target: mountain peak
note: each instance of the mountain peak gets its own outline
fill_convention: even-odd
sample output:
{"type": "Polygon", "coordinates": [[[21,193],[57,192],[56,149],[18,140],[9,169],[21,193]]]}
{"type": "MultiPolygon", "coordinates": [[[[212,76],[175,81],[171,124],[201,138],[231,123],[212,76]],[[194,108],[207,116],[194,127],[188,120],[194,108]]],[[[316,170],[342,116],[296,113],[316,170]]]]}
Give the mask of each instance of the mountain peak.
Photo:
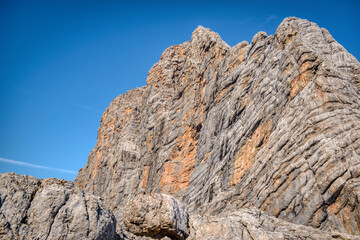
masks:
{"type": "MultiPolygon", "coordinates": [[[[360,239],[349,234],[360,235],[360,93],[360,63],[338,43],[334,40],[328,31],[307,20],[291,17],[285,19],[279,26],[275,34],[269,36],[264,32],[257,33],[249,44],[245,41],[230,48],[217,33],[201,26],[196,27],[190,41],[167,48],[158,62],[150,69],[146,87],[132,90],[114,99],[102,116],[96,144],[89,156],[86,166],[80,170],[75,180],[76,186],[82,188],[92,198],[94,194],[104,200],[93,203],[92,213],[99,213],[95,204],[101,203],[112,211],[117,221],[111,221],[111,213],[100,224],[111,228],[116,222],[119,235],[135,239],[146,236],[152,239],[232,239],[237,236],[256,240],[287,237],[293,239],[305,239],[311,235],[323,239],[360,239]]],[[[17,209],[15,193],[18,186],[9,184],[9,177],[0,178],[0,198],[3,227],[9,233],[14,222],[6,223],[7,218],[22,225],[26,218],[14,219],[13,209],[17,209]]],[[[35,182],[27,195],[27,201],[40,196],[48,203],[46,209],[52,209],[52,190],[72,188],[71,194],[82,202],[83,193],[70,184],[55,181],[50,190],[35,190],[42,187],[35,182]]],[[[61,221],[57,226],[67,230],[67,221],[61,221]]],[[[64,200],[64,204],[76,206],[80,204],[70,204],[72,200],[64,200]]],[[[18,232],[24,225],[13,230],[15,237],[18,232]]],[[[63,220],[67,218],[66,212],[60,212],[63,220]]],[[[77,212],[68,207],[69,212],[77,212]]]]}
{"type": "Polygon", "coordinates": [[[191,43],[195,45],[203,45],[204,43],[211,42],[219,44],[228,48],[230,48],[228,44],[224,41],[221,38],[218,33],[217,33],[213,31],[209,28],[205,28],[205,27],[199,25],[194,31],[192,34],[191,39],[191,43]]]}

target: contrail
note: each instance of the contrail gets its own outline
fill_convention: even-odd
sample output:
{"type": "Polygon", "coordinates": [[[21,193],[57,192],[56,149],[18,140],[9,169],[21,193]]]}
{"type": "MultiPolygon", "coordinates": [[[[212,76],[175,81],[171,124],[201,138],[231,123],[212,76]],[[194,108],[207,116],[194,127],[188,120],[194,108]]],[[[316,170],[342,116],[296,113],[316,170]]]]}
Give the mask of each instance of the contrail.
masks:
{"type": "Polygon", "coordinates": [[[69,101],[69,104],[71,104],[75,106],[76,106],[89,110],[97,113],[101,113],[100,111],[94,108],[90,107],[86,105],[75,103],[70,103],[69,101]]]}
{"type": "Polygon", "coordinates": [[[25,166],[29,167],[42,169],[54,171],[60,172],[73,174],[77,174],[78,173],[77,171],[62,169],[58,168],[54,168],[40,165],[28,163],[27,162],[17,161],[9,159],[1,158],[0,156],[0,162],[3,162],[18,165],[25,166]]]}
{"type": "Polygon", "coordinates": [[[67,100],[65,100],[59,97],[52,95],[44,93],[31,91],[30,90],[17,88],[19,91],[24,92],[31,95],[40,96],[50,98],[50,99],[59,101],[62,103],[67,104],[85,109],[96,113],[100,113],[101,114],[102,112],[96,109],[89,106],[77,103],[72,102],[67,100]]]}

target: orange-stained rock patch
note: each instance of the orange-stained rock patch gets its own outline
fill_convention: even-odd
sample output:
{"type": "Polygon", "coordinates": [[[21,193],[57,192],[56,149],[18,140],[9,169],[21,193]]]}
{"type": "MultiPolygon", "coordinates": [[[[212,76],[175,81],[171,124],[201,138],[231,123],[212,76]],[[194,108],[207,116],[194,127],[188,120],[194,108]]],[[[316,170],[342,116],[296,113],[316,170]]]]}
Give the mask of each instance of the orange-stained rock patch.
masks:
{"type": "Polygon", "coordinates": [[[302,64],[300,68],[300,75],[294,78],[290,85],[291,86],[290,95],[292,98],[296,96],[307,84],[311,81],[315,74],[314,70],[311,68],[314,66],[314,62],[306,62],[302,64]]]}
{"type": "MultiPolygon", "coordinates": [[[[228,96],[230,96],[228,89],[229,88],[226,88],[224,89],[219,92],[214,100],[215,103],[216,101],[216,104],[220,104],[222,102],[227,99],[228,96]],[[227,96],[224,97],[224,94],[227,93],[227,96]]],[[[235,84],[230,85],[232,86],[228,86],[231,87],[235,84]]]]}
{"type": "Polygon", "coordinates": [[[245,47],[244,47],[240,49],[239,57],[238,60],[239,60],[239,64],[243,62],[244,60],[245,47]]]}
{"type": "Polygon", "coordinates": [[[327,207],[328,212],[329,212],[335,215],[339,213],[338,212],[342,209],[342,205],[340,201],[339,200],[338,198],[337,201],[331,205],[327,207]]]}
{"type": "Polygon", "coordinates": [[[99,162],[100,158],[101,160],[102,154],[102,146],[101,144],[100,150],[97,151],[95,155],[95,162],[93,170],[92,169],[91,179],[94,179],[96,176],[98,172],[99,162]]]}
{"type": "Polygon", "coordinates": [[[131,108],[127,108],[125,111],[125,115],[130,115],[133,111],[133,109],[131,108]]]}
{"type": "Polygon", "coordinates": [[[189,183],[190,177],[195,165],[196,161],[196,152],[197,140],[194,139],[196,130],[186,126],[185,131],[182,137],[178,139],[176,139],[177,143],[169,157],[169,161],[165,163],[163,169],[161,177],[160,184],[162,186],[163,192],[170,193],[175,193],[178,191],[187,187],[189,183]]]}
{"type": "Polygon", "coordinates": [[[147,186],[149,174],[150,168],[149,166],[144,166],[142,174],[142,183],[141,187],[145,188],[147,186]]]}
{"type": "Polygon", "coordinates": [[[206,161],[211,155],[211,152],[208,152],[208,154],[207,152],[201,160],[200,163],[202,163],[206,161]]]}
{"type": "Polygon", "coordinates": [[[150,153],[152,152],[152,138],[151,131],[149,131],[148,134],[148,136],[146,144],[148,148],[150,153]]]}
{"type": "Polygon", "coordinates": [[[289,73],[289,71],[292,67],[292,65],[290,64],[288,64],[284,71],[284,76],[288,71],[289,73]]]}
{"type": "Polygon", "coordinates": [[[286,36],[285,45],[289,45],[297,35],[297,30],[293,27],[291,26],[288,30],[288,34],[286,36]]]}
{"type": "Polygon", "coordinates": [[[244,78],[241,80],[241,85],[244,89],[245,88],[251,78],[251,76],[248,76],[244,78]]]}
{"type": "Polygon", "coordinates": [[[255,157],[259,149],[260,145],[264,145],[268,139],[271,129],[271,121],[269,121],[265,124],[260,126],[256,129],[251,137],[239,151],[235,155],[235,161],[234,166],[233,173],[230,180],[230,185],[233,186],[240,182],[241,179],[252,166],[254,162],[255,157]]]}

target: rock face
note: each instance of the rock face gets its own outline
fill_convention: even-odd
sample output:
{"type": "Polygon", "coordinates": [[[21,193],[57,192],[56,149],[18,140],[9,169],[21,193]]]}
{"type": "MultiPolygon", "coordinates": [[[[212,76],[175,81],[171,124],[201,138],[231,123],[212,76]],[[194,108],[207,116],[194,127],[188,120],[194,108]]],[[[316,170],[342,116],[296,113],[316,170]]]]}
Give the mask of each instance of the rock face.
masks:
{"type": "Polygon", "coordinates": [[[130,200],[124,207],[124,221],[126,230],[137,235],[144,236],[154,237],[158,238],[169,237],[173,239],[184,239],[189,235],[188,224],[189,216],[184,206],[171,196],[163,194],[153,194],[149,195],[140,195],[135,198],[130,200]]]}
{"type": "Polygon", "coordinates": [[[85,167],[81,169],[75,181],[76,185],[91,193],[104,198],[105,205],[111,209],[118,220],[118,227],[122,230],[123,206],[126,201],[143,192],[171,194],[184,203],[191,214],[216,214],[254,207],[280,219],[328,231],[332,230],[352,234],[360,234],[360,63],[338,43],[333,38],[328,31],[309,21],[296,18],[286,18],[280,25],[275,34],[269,36],[263,32],[256,34],[250,44],[243,42],[233,47],[228,46],[217,34],[203,27],[198,27],[192,35],[191,41],[168,48],[149,72],[146,86],[133,90],[116,98],[104,113],[98,133],[98,139],[85,167]]]}
{"type": "Polygon", "coordinates": [[[0,239],[88,239],[118,239],[115,226],[116,226],[114,216],[108,211],[103,209],[100,205],[98,198],[89,194],[85,193],[71,182],[54,179],[48,179],[40,180],[36,178],[28,176],[22,176],[12,173],[0,174],[0,239]]]}
{"type": "Polygon", "coordinates": [[[263,240],[278,239],[276,240],[295,239],[322,240],[337,239],[360,239],[360,237],[351,236],[341,233],[331,233],[318,230],[313,228],[295,224],[267,215],[267,214],[256,209],[241,209],[235,212],[223,214],[223,213],[219,216],[209,216],[205,217],[197,216],[192,216],[190,221],[191,227],[191,234],[187,240],[212,240],[221,239],[244,240],[256,239],[263,240]]]}
{"type": "MultiPolygon", "coordinates": [[[[211,216],[189,215],[179,202],[169,195],[161,194],[149,194],[138,196],[127,203],[124,208],[124,218],[126,230],[139,236],[149,236],[149,239],[178,239],[199,240],[232,239],[244,240],[257,239],[261,240],[274,239],[312,239],[316,240],[339,239],[349,239],[360,240],[360,236],[358,237],[336,232],[326,232],[302,225],[293,224],[283,220],[270,216],[265,213],[254,208],[248,209],[240,209],[234,212],[223,212],[217,216],[211,216]]],[[[143,238],[134,236],[130,239],[145,239],[143,238]]]]}

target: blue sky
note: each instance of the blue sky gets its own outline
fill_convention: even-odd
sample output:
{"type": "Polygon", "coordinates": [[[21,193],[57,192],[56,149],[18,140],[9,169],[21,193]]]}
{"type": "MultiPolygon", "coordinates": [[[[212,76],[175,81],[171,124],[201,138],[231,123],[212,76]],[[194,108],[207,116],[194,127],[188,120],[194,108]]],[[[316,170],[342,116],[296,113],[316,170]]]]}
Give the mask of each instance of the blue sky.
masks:
{"type": "Polygon", "coordinates": [[[289,15],[308,19],[329,30],[336,40],[358,59],[360,59],[360,1],[210,1],[127,1],[60,1],[31,1],[1,0],[0,6],[0,172],[13,172],[35,176],[39,178],[54,177],[70,180],[74,179],[78,170],[86,164],[88,155],[96,142],[97,131],[102,113],[115,97],[133,88],[145,85],[147,74],[152,65],[158,61],[162,53],[167,47],[190,40],[191,34],[198,25],[210,28],[217,33],[231,46],[246,39],[249,43],[258,30],[273,34],[283,19],[289,15]]]}

